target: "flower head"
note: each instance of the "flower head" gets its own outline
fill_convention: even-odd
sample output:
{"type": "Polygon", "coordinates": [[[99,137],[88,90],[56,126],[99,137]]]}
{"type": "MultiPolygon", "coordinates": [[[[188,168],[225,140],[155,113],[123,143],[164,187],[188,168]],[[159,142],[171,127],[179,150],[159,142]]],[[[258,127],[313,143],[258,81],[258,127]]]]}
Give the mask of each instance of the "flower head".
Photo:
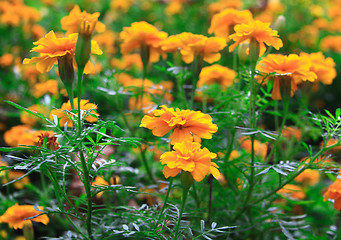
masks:
{"type": "Polygon", "coordinates": [[[232,32],[235,25],[245,23],[252,21],[252,14],[249,10],[245,10],[241,11],[231,8],[228,8],[216,14],[212,17],[210,28],[208,29],[208,33],[210,34],[214,33],[215,35],[216,36],[225,38],[229,41],[228,37],[232,32]]]}
{"type": "Polygon", "coordinates": [[[122,54],[126,54],[135,50],[140,50],[142,55],[143,48],[147,48],[149,52],[147,53],[149,62],[157,62],[159,59],[161,53],[162,55],[161,47],[160,43],[167,38],[168,34],[165,32],[159,31],[156,27],[146,22],[142,21],[140,22],[136,22],[132,23],[130,27],[124,27],[122,32],[120,34],[120,38],[122,39],[121,50],[122,54]]]}
{"type": "MultiPolygon", "coordinates": [[[[45,37],[33,43],[36,47],[32,48],[31,52],[36,52],[40,53],[40,57],[34,57],[30,59],[25,58],[23,62],[25,64],[37,63],[36,67],[39,72],[44,73],[49,71],[52,69],[53,65],[58,63],[62,59],[67,57],[71,59],[73,66],[76,66],[76,63],[74,59],[75,48],[76,46],[78,34],[77,33],[71,34],[67,37],[57,38],[54,32],[50,31],[45,37]]],[[[101,55],[102,51],[100,50],[98,45],[95,41],[91,41],[91,53],[101,55]]],[[[91,72],[93,66],[88,62],[84,71],[86,74],[91,72]]]]}
{"type": "Polygon", "coordinates": [[[74,33],[78,33],[82,28],[81,23],[87,23],[87,26],[91,26],[91,28],[96,30],[96,31],[100,33],[104,32],[106,28],[104,24],[98,21],[98,17],[100,16],[100,13],[96,12],[97,13],[90,14],[85,11],[81,12],[81,11],[78,5],[75,5],[73,9],[71,10],[69,15],[64,17],[61,19],[62,29],[67,31],[67,35],[74,33]]]}
{"type": "Polygon", "coordinates": [[[0,223],[8,223],[9,227],[11,228],[18,229],[22,229],[26,223],[31,223],[31,221],[40,222],[46,225],[49,223],[49,219],[47,215],[43,214],[44,215],[40,215],[38,214],[42,214],[43,207],[38,207],[40,211],[36,210],[34,205],[20,205],[16,204],[8,208],[5,213],[1,216],[0,217],[0,223]],[[35,216],[38,215],[40,216],[35,216]],[[30,218],[33,217],[35,218],[30,218]],[[26,219],[29,218],[31,219],[26,219]]]}
{"type": "Polygon", "coordinates": [[[210,160],[217,157],[216,153],[212,153],[206,148],[201,149],[201,144],[199,143],[188,141],[184,141],[180,143],[175,143],[174,148],[173,146],[174,151],[167,152],[161,155],[160,159],[162,164],[167,164],[164,166],[163,173],[166,178],[175,176],[182,170],[188,172],[190,172],[194,180],[198,182],[202,181],[205,176],[210,173],[217,179],[220,175],[217,165],[210,160]]]}
{"type": "Polygon", "coordinates": [[[279,36],[277,31],[270,28],[270,23],[265,23],[255,20],[257,21],[250,21],[249,23],[236,25],[234,29],[236,32],[228,37],[236,42],[229,47],[229,51],[231,52],[241,43],[248,40],[254,40],[259,43],[259,54],[262,55],[266,49],[265,44],[268,46],[272,46],[277,50],[283,46],[283,43],[279,36]]]}
{"type": "Polygon", "coordinates": [[[176,36],[180,39],[181,44],[180,51],[183,61],[188,64],[192,62],[196,56],[198,56],[208,63],[212,63],[218,61],[222,55],[218,52],[226,47],[226,42],[224,38],[216,37],[207,37],[202,35],[189,33],[184,32],[176,36]]]}
{"type": "Polygon", "coordinates": [[[334,208],[339,211],[341,210],[341,178],[337,178],[335,182],[329,186],[327,190],[324,194],[324,201],[326,201],[328,199],[333,199],[334,201],[334,208]]]}
{"type": "Polygon", "coordinates": [[[319,81],[323,83],[324,84],[328,85],[332,84],[333,81],[337,74],[336,70],[335,69],[335,65],[336,65],[333,59],[329,57],[325,58],[322,53],[323,52],[319,52],[308,54],[303,52],[299,55],[302,57],[305,57],[311,61],[311,63],[310,70],[316,74],[317,76],[317,81],[319,81]]]}
{"type": "Polygon", "coordinates": [[[152,130],[152,133],[156,136],[163,136],[169,132],[173,129],[173,131],[170,136],[171,144],[173,144],[184,141],[193,141],[200,142],[201,138],[208,139],[212,139],[212,134],[216,132],[219,128],[214,124],[212,123],[212,119],[210,115],[198,111],[184,110],[169,108],[164,105],[162,105],[160,110],[155,110],[152,112],[154,116],[144,116],[141,122],[140,127],[144,127],[152,130]]]}
{"type": "Polygon", "coordinates": [[[277,54],[269,54],[260,61],[256,68],[261,72],[267,74],[276,73],[276,76],[269,76],[274,79],[272,94],[272,98],[277,100],[282,99],[283,89],[280,89],[287,84],[290,91],[290,96],[292,96],[297,89],[297,85],[303,81],[307,81],[314,82],[317,77],[315,73],[310,70],[311,62],[307,59],[299,56],[295,54],[291,54],[288,56],[277,54]]]}
{"type": "Polygon", "coordinates": [[[318,170],[316,170],[306,169],[294,179],[296,182],[301,183],[305,185],[312,186],[319,182],[320,178],[320,174],[318,170]]]}
{"type": "Polygon", "coordinates": [[[235,71],[232,70],[226,67],[216,64],[210,66],[202,68],[202,69],[199,76],[199,80],[197,84],[197,87],[201,87],[204,85],[211,85],[215,83],[221,84],[222,90],[226,90],[228,86],[229,87],[232,86],[234,79],[236,75],[235,71]]]}
{"type": "Polygon", "coordinates": [[[322,39],[321,38],[321,42],[320,46],[323,51],[333,51],[339,53],[341,52],[341,36],[327,36],[322,39]]]}
{"type": "MultiPolygon", "coordinates": [[[[67,112],[68,110],[69,112],[73,109],[71,107],[70,100],[62,105],[61,109],[55,109],[50,112],[50,118],[53,119],[53,115],[57,116],[57,118],[60,118],[59,122],[61,126],[64,126],[66,122],[68,127],[72,127],[74,122],[70,119],[74,119],[72,114],[67,112]]],[[[92,123],[92,122],[96,122],[98,118],[96,116],[100,115],[93,110],[97,110],[97,106],[93,103],[89,103],[89,100],[84,100],[83,98],[80,102],[80,109],[84,111],[89,110],[91,115],[87,115],[85,118],[85,120],[92,123]]],[[[78,98],[73,98],[75,109],[78,109],[78,98]]],[[[83,115],[85,115],[85,112],[83,112],[83,115]]]]}
{"type": "Polygon", "coordinates": [[[292,184],[287,184],[281,188],[277,193],[285,197],[289,197],[296,200],[301,200],[305,198],[306,196],[306,194],[304,193],[302,188],[296,185],[292,184]]]}

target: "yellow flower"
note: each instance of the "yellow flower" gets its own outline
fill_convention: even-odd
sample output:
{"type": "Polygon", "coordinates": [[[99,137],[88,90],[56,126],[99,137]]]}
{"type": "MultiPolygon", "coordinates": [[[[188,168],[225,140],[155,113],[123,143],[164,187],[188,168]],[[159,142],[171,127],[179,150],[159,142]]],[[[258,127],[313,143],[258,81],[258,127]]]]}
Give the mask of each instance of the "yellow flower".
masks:
{"type": "MultiPolygon", "coordinates": [[[[54,115],[58,118],[60,118],[59,123],[62,126],[64,126],[66,122],[68,127],[72,127],[74,122],[70,119],[73,119],[73,115],[70,113],[65,112],[68,111],[70,112],[72,110],[70,100],[66,103],[63,103],[61,109],[55,109],[50,112],[50,119],[53,120],[53,115],[54,115]]],[[[89,103],[89,100],[81,100],[80,103],[80,107],[82,111],[91,110],[90,114],[97,116],[99,116],[100,115],[93,110],[97,110],[97,106],[93,103],[89,103]]],[[[85,120],[92,123],[97,121],[98,119],[99,118],[89,115],[87,116],[86,116],[85,120]]],[[[78,109],[78,98],[73,98],[75,109],[78,109]]],[[[81,114],[84,116],[85,112],[81,114]]]]}
{"type": "Polygon", "coordinates": [[[188,172],[190,172],[194,180],[198,182],[202,181],[205,176],[210,173],[217,179],[219,178],[220,174],[217,164],[211,161],[212,158],[216,158],[218,156],[214,153],[212,153],[206,148],[201,149],[201,144],[199,143],[189,141],[185,141],[180,143],[175,143],[174,148],[173,146],[174,151],[167,152],[161,155],[160,160],[162,164],[166,164],[163,169],[163,173],[166,178],[175,176],[182,170],[188,172]]]}
{"type": "Polygon", "coordinates": [[[110,61],[112,67],[115,68],[122,70],[129,70],[133,68],[134,67],[139,70],[142,70],[143,66],[142,59],[141,61],[141,56],[138,54],[124,54],[121,59],[112,59],[111,62],[110,61]]]}
{"type": "Polygon", "coordinates": [[[333,51],[339,53],[341,53],[341,36],[327,36],[322,39],[321,38],[321,42],[320,46],[323,51],[333,51]]]}
{"type": "Polygon", "coordinates": [[[173,131],[170,136],[171,142],[169,143],[173,144],[184,141],[193,141],[200,142],[202,138],[207,139],[211,139],[213,133],[217,132],[218,128],[215,124],[212,123],[212,119],[210,115],[198,111],[184,110],[169,108],[164,105],[162,105],[160,110],[155,110],[152,112],[154,116],[144,116],[141,122],[140,127],[144,127],[152,130],[152,133],[156,136],[162,137],[173,129],[173,131]]]}
{"type": "MultiPolygon", "coordinates": [[[[60,59],[64,57],[71,56],[74,66],[76,66],[76,63],[74,59],[74,54],[78,35],[77,33],[71,34],[64,38],[57,38],[54,32],[50,31],[45,37],[32,44],[38,45],[32,49],[31,52],[35,51],[36,52],[40,53],[40,57],[34,57],[30,59],[25,58],[23,62],[25,64],[37,63],[36,67],[39,72],[43,73],[47,72],[51,70],[54,64],[57,64],[60,59]]],[[[91,43],[91,53],[96,54],[101,56],[102,52],[99,48],[98,44],[92,40],[91,43]]],[[[90,62],[88,62],[83,73],[87,74],[91,72],[91,68],[92,66],[90,62]]]]}
{"type": "Polygon", "coordinates": [[[329,186],[327,190],[324,194],[324,201],[326,201],[328,199],[333,199],[334,201],[334,208],[339,211],[341,210],[341,179],[339,178],[337,178],[335,182],[329,186]]]}
{"type": "Polygon", "coordinates": [[[318,170],[316,170],[306,169],[294,179],[296,182],[301,183],[305,185],[312,186],[319,182],[320,178],[320,174],[318,170]]]}
{"type": "Polygon", "coordinates": [[[1,177],[2,176],[3,177],[1,183],[4,184],[8,182],[12,181],[16,179],[21,178],[21,179],[14,182],[13,184],[14,188],[19,189],[19,190],[24,188],[26,184],[27,185],[30,184],[30,180],[28,176],[22,177],[26,174],[22,171],[16,170],[9,170],[2,173],[1,177]]]}
{"type": "MultiPolygon", "coordinates": [[[[30,126],[34,126],[40,119],[33,115],[25,111],[22,111],[20,115],[20,121],[24,124],[30,126]]],[[[45,106],[36,104],[26,108],[29,110],[36,113],[40,113],[44,115],[46,114],[48,110],[47,109],[45,106]]]]}
{"type": "Polygon", "coordinates": [[[305,198],[306,197],[305,193],[304,193],[302,188],[296,185],[290,184],[288,184],[282,187],[277,193],[285,197],[289,197],[294,199],[297,200],[301,200],[305,198]]]}
{"type": "Polygon", "coordinates": [[[214,64],[214,65],[202,68],[201,72],[199,76],[199,80],[197,83],[197,87],[201,87],[204,85],[211,85],[215,83],[220,84],[223,90],[225,91],[228,87],[232,86],[234,78],[235,78],[236,74],[234,71],[226,67],[216,64],[214,64]]]}
{"type": "Polygon", "coordinates": [[[134,4],[135,0],[112,0],[110,4],[110,7],[113,9],[118,10],[125,13],[129,10],[132,5],[134,4]]]}
{"type": "Polygon", "coordinates": [[[130,27],[124,27],[122,32],[120,34],[120,38],[122,39],[121,50],[121,54],[126,54],[131,52],[135,50],[141,50],[141,55],[146,47],[149,52],[145,53],[149,56],[149,62],[157,62],[162,52],[160,44],[166,38],[168,34],[164,32],[160,31],[155,27],[147,22],[142,21],[140,22],[136,22],[132,23],[130,27]]]}
{"type": "Polygon", "coordinates": [[[227,8],[230,8],[239,9],[242,5],[243,4],[242,1],[238,0],[219,0],[219,1],[209,4],[208,9],[211,15],[218,13],[227,8]]]}
{"type": "Polygon", "coordinates": [[[256,68],[259,71],[266,74],[275,73],[277,74],[274,76],[270,76],[266,80],[271,77],[274,81],[272,93],[272,98],[278,100],[282,99],[282,95],[281,90],[283,91],[282,87],[285,89],[290,88],[290,96],[294,96],[293,95],[297,89],[297,85],[303,81],[307,81],[314,82],[317,77],[315,73],[310,70],[311,62],[307,59],[299,56],[295,54],[291,54],[288,56],[277,54],[269,54],[260,61],[256,68]]]}
{"type": "Polygon", "coordinates": [[[195,55],[207,62],[212,63],[219,60],[221,56],[219,52],[226,46],[226,42],[224,38],[216,37],[207,37],[202,35],[189,33],[188,31],[183,33],[171,36],[161,43],[163,51],[167,52],[171,52],[180,51],[183,61],[188,64],[193,62],[195,55]]]}
{"type": "Polygon", "coordinates": [[[73,9],[71,10],[69,15],[62,18],[61,21],[62,29],[67,31],[67,35],[74,33],[78,33],[79,31],[80,26],[81,22],[88,22],[91,26],[95,25],[95,30],[100,33],[104,32],[106,28],[104,24],[98,21],[98,17],[100,16],[100,13],[96,12],[97,13],[90,14],[85,11],[81,12],[81,11],[78,5],[75,5],[73,9]]]}
{"type": "Polygon", "coordinates": [[[259,45],[259,54],[262,56],[266,49],[265,44],[268,46],[272,46],[277,50],[283,46],[283,43],[279,36],[277,31],[270,28],[270,23],[264,23],[260,21],[252,21],[248,23],[236,25],[234,29],[236,32],[228,37],[236,42],[229,47],[229,51],[232,52],[239,44],[248,40],[250,41],[255,40],[259,45]]]}
{"type": "Polygon", "coordinates": [[[6,53],[0,57],[0,65],[1,67],[5,67],[10,66],[13,62],[14,58],[12,54],[8,53],[6,53]]]}
{"type": "Polygon", "coordinates": [[[222,37],[229,41],[230,40],[228,37],[233,31],[234,26],[238,24],[247,23],[251,21],[252,21],[252,14],[249,10],[245,10],[241,11],[231,8],[228,8],[216,14],[212,17],[210,28],[208,29],[208,33],[210,34],[214,33],[216,35],[214,36],[222,37]]]}
{"type": "MultiPolygon", "coordinates": [[[[255,155],[261,157],[261,159],[265,159],[266,155],[267,155],[268,147],[266,143],[263,143],[257,140],[254,140],[254,147],[255,155]]],[[[239,139],[239,140],[241,148],[245,149],[247,152],[251,153],[252,151],[252,143],[251,139],[246,137],[243,137],[239,139]]]]}
{"type": "Polygon", "coordinates": [[[303,52],[299,55],[302,57],[305,57],[311,61],[311,65],[310,70],[316,74],[317,76],[317,81],[319,81],[323,83],[324,84],[328,85],[332,84],[333,81],[337,74],[336,70],[335,69],[335,65],[336,65],[333,59],[329,57],[325,58],[322,53],[323,52],[319,52],[308,54],[303,52]]]}
{"type": "Polygon", "coordinates": [[[168,16],[169,15],[179,14],[183,12],[183,3],[187,3],[189,1],[187,0],[170,0],[168,5],[165,10],[165,12],[168,16]]]}
{"type": "MultiPolygon", "coordinates": [[[[0,223],[8,223],[9,227],[11,228],[18,229],[22,229],[26,223],[31,223],[31,221],[40,222],[46,225],[49,223],[49,219],[47,215],[44,214],[39,216],[35,215],[43,214],[42,213],[41,211],[37,211],[33,205],[20,205],[16,204],[8,208],[5,213],[1,216],[0,217],[0,223]],[[34,216],[37,216],[35,217],[28,220],[27,218],[33,217],[34,216]]],[[[38,206],[39,210],[43,210],[43,207],[38,206]]]]}
{"type": "Polygon", "coordinates": [[[56,80],[52,79],[44,82],[34,84],[32,88],[32,93],[35,98],[38,98],[46,94],[51,94],[49,95],[56,96],[58,93],[58,83],[56,80]]]}
{"type": "Polygon", "coordinates": [[[98,43],[98,45],[104,48],[106,53],[110,55],[110,54],[114,54],[116,52],[115,43],[116,35],[113,31],[109,30],[108,30],[104,32],[104,33],[96,35],[92,38],[98,43]]]}
{"type": "Polygon", "coordinates": [[[32,136],[33,131],[29,126],[21,125],[17,125],[19,126],[15,126],[8,130],[4,133],[4,139],[7,145],[12,147],[16,147],[19,145],[34,145],[33,137],[32,136]]]}

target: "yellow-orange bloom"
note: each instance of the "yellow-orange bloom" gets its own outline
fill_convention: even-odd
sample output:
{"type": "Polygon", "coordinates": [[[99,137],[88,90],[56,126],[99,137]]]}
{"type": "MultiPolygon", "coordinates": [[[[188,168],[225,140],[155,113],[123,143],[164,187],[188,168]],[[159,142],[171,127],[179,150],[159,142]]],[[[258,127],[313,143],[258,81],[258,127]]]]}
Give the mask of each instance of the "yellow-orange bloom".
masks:
{"type": "Polygon", "coordinates": [[[81,12],[81,11],[78,5],[75,5],[73,9],[70,11],[69,15],[62,18],[61,21],[62,29],[67,31],[67,35],[74,33],[78,33],[80,26],[81,22],[88,22],[91,26],[95,25],[95,30],[100,33],[104,32],[106,28],[104,24],[98,21],[98,17],[100,16],[100,13],[98,12],[91,14],[90,14],[85,11],[81,12]]]}
{"type": "Polygon", "coordinates": [[[214,65],[202,68],[202,69],[199,76],[199,80],[197,83],[197,87],[201,87],[205,85],[211,85],[215,83],[220,84],[223,90],[225,91],[228,87],[232,86],[234,79],[236,75],[235,71],[232,70],[226,67],[216,64],[214,64],[214,65]]]}
{"type": "Polygon", "coordinates": [[[302,188],[296,185],[290,184],[288,184],[282,187],[277,193],[285,197],[289,197],[294,199],[297,200],[301,200],[305,198],[306,196],[306,194],[304,193],[302,188]]]}
{"type": "Polygon", "coordinates": [[[56,96],[58,93],[58,83],[56,80],[52,79],[44,82],[36,83],[32,88],[32,93],[35,98],[38,98],[46,94],[51,94],[49,95],[56,96]]]}
{"type": "Polygon", "coordinates": [[[184,110],[169,108],[162,104],[160,111],[158,108],[152,112],[154,116],[144,116],[141,122],[140,127],[144,127],[152,130],[152,133],[156,136],[162,137],[173,129],[173,131],[170,136],[171,142],[169,143],[173,144],[184,141],[193,141],[200,142],[202,138],[207,139],[211,139],[213,133],[217,132],[218,128],[215,124],[212,123],[212,119],[210,115],[198,111],[184,110]]]}
{"type": "Polygon", "coordinates": [[[139,70],[142,70],[143,66],[142,59],[141,61],[141,56],[138,54],[124,54],[121,59],[112,59],[111,62],[110,61],[112,67],[123,70],[130,70],[130,69],[135,67],[139,70]]]}
{"type": "Polygon", "coordinates": [[[16,204],[8,208],[5,213],[1,216],[0,217],[0,223],[8,223],[9,227],[11,228],[18,229],[22,229],[26,223],[31,223],[31,221],[40,222],[46,225],[49,223],[49,219],[47,215],[45,214],[39,216],[35,216],[41,214],[42,214],[43,208],[44,207],[38,207],[40,211],[35,210],[35,206],[31,205],[18,205],[18,203],[16,203],[16,204]],[[26,219],[26,218],[35,217],[30,219],[26,219]]]}
{"type": "Polygon", "coordinates": [[[316,170],[306,169],[294,179],[296,182],[301,183],[304,185],[306,185],[310,186],[314,185],[318,183],[320,179],[320,174],[318,170],[316,170]]]}
{"type": "Polygon", "coordinates": [[[320,46],[323,51],[333,51],[339,53],[341,53],[341,36],[327,36],[322,39],[321,38],[321,42],[320,46]]]}
{"type": "MultiPolygon", "coordinates": [[[[263,143],[257,140],[254,140],[254,147],[255,155],[260,157],[263,159],[265,159],[266,155],[267,155],[268,147],[266,143],[263,143]]],[[[245,149],[247,152],[251,153],[252,151],[252,142],[250,138],[245,137],[241,137],[239,140],[241,148],[245,149]]]]}
{"type": "Polygon", "coordinates": [[[9,66],[13,63],[14,59],[14,56],[13,55],[9,53],[6,53],[1,56],[0,57],[0,65],[1,67],[5,67],[9,66]]]}
{"type": "Polygon", "coordinates": [[[167,152],[161,155],[160,160],[162,164],[167,164],[164,166],[163,173],[166,178],[175,176],[182,170],[188,172],[190,172],[194,180],[198,182],[202,181],[205,176],[210,173],[217,179],[219,178],[220,174],[217,164],[211,161],[212,158],[216,158],[218,156],[214,153],[212,153],[206,148],[201,149],[201,144],[199,143],[189,141],[185,141],[180,143],[175,143],[174,148],[173,146],[174,151],[167,152]]]}
{"type": "Polygon", "coordinates": [[[329,57],[325,58],[322,53],[323,52],[319,52],[308,54],[303,52],[299,55],[302,57],[305,57],[311,61],[311,65],[310,70],[316,74],[317,76],[317,81],[319,81],[323,83],[324,84],[328,85],[332,84],[333,81],[337,74],[336,70],[335,69],[335,65],[336,65],[333,59],[329,57]]]}
{"type": "Polygon", "coordinates": [[[135,2],[135,0],[112,0],[110,4],[110,7],[113,9],[117,10],[121,12],[127,12],[130,8],[135,2]]]}
{"type": "Polygon", "coordinates": [[[188,64],[193,62],[195,55],[207,62],[212,63],[218,61],[221,57],[219,51],[223,50],[226,46],[226,42],[224,38],[216,37],[207,37],[202,35],[189,33],[185,32],[178,35],[175,35],[181,40],[181,46],[180,44],[181,49],[180,51],[183,61],[188,64]]]}
{"type": "MultiPolygon", "coordinates": [[[[35,51],[36,52],[40,53],[40,57],[34,57],[30,59],[25,58],[23,62],[25,64],[37,63],[36,67],[39,72],[43,73],[47,72],[51,70],[54,64],[57,64],[60,59],[67,56],[71,56],[73,60],[73,65],[75,66],[77,65],[74,58],[74,54],[78,36],[77,32],[68,36],[63,38],[57,38],[54,32],[50,31],[45,37],[33,43],[36,47],[32,48],[31,52],[35,51]]],[[[99,48],[98,44],[93,40],[91,42],[91,53],[100,55],[103,53],[99,48]]],[[[86,74],[90,73],[93,69],[92,63],[88,62],[86,65],[84,72],[86,74]]]]}
{"type": "Polygon", "coordinates": [[[208,9],[211,15],[218,13],[223,10],[227,8],[231,8],[238,9],[243,5],[242,1],[238,0],[220,0],[209,4],[208,9]]]}
{"type": "MultiPolygon", "coordinates": [[[[40,119],[30,113],[26,112],[27,111],[22,111],[20,115],[20,121],[24,124],[30,126],[34,126],[40,119]]],[[[46,115],[46,114],[48,111],[46,107],[42,105],[35,104],[27,108],[29,110],[35,113],[40,113],[44,115],[46,115]]]]}
{"type": "Polygon", "coordinates": [[[266,74],[275,73],[277,74],[275,76],[271,76],[268,78],[273,78],[274,81],[272,93],[272,98],[278,100],[282,99],[281,88],[284,86],[284,89],[291,88],[290,95],[292,97],[297,89],[297,85],[303,81],[307,81],[314,82],[317,77],[315,73],[310,70],[311,62],[307,59],[299,56],[295,54],[291,54],[288,56],[277,54],[269,54],[260,61],[256,68],[259,71],[266,74]],[[285,86],[290,86],[286,88],[285,86]]]}
{"type": "Polygon", "coordinates": [[[140,22],[136,22],[132,23],[130,27],[124,27],[122,32],[120,34],[120,38],[122,39],[121,50],[122,54],[126,54],[131,52],[137,50],[143,51],[144,48],[147,48],[149,52],[149,62],[157,62],[159,59],[161,53],[162,55],[161,47],[160,43],[167,38],[168,34],[165,32],[160,31],[154,26],[146,22],[142,21],[140,22]]]}
{"type": "MultiPolygon", "coordinates": [[[[66,122],[68,127],[73,127],[73,121],[70,119],[74,119],[72,114],[67,112],[67,111],[71,112],[72,108],[71,109],[70,99],[67,103],[63,103],[61,109],[55,109],[50,112],[50,119],[53,120],[53,115],[54,115],[58,118],[60,118],[59,123],[62,126],[64,126],[66,122]]],[[[81,100],[80,103],[80,109],[84,111],[91,110],[89,114],[93,114],[86,116],[85,120],[92,123],[97,121],[98,119],[96,116],[100,115],[93,110],[97,110],[97,106],[93,103],[89,103],[89,100],[81,100]],[[91,115],[95,115],[95,116],[93,116],[91,115]]],[[[78,98],[73,98],[75,109],[78,109],[78,98]]],[[[82,114],[83,116],[87,113],[83,112],[82,114]]]]}
{"type": "Polygon", "coordinates": [[[335,182],[329,186],[327,190],[324,194],[324,201],[326,201],[328,199],[333,199],[334,201],[334,208],[339,211],[341,210],[341,179],[339,178],[337,178],[335,182]]]}
{"type": "Polygon", "coordinates": [[[283,46],[283,43],[279,36],[277,31],[270,28],[270,23],[265,23],[255,20],[257,21],[252,21],[246,24],[242,24],[236,25],[234,29],[236,32],[228,37],[236,42],[229,47],[229,51],[232,52],[239,44],[248,40],[254,40],[259,43],[259,54],[262,55],[266,49],[265,44],[268,46],[272,46],[277,50],[283,46]]]}
{"type": "Polygon", "coordinates": [[[34,134],[34,130],[32,130],[29,126],[23,125],[17,125],[19,126],[15,126],[8,130],[4,133],[4,139],[7,145],[11,146],[12,147],[16,147],[19,145],[35,145],[33,134],[34,134]]]}
{"type": "Polygon", "coordinates": [[[19,178],[21,178],[21,179],[14,182],[13,184],[14,188],[19,189],[19,190],[24,188],[26,184],[27,185],[30,184],[30,180],[28,176],[23,177],[25,174],[25,172],[17,170],[9,170],[7,171],[1,172],[1,176],[3,177],[1,181],[2,184],[4,184],[19,178]]]}
{"type": "Polygon", "coordinates": [[[228,8],[216,14],[212,17],[210,28],[208,29],[208,33],[210,34],[214,33],[216,35],[214,36],[222,37],[229,41],[230,40],[228,37],[233,31],[234,26],[238,24],[247,23],[251,21],[252,21],[252,14],[249,10],[245,10],[241,11],[231,8],[228,8]]]}

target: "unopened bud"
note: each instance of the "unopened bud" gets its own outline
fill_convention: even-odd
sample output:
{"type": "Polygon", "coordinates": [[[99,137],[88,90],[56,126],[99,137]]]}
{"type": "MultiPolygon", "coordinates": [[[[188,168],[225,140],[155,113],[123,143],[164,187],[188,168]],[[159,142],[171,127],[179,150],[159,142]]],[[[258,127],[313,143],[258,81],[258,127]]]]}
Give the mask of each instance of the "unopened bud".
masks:
{"type": "Polygon", "coordinates": [[[181,182],[182,185],[184,189],[188,190],[192,185],[194,181],[193,177],[191,173],[186,171],[182,171],[181,174],[180,178],[181,182]]]}
{"type": "Polygon", "coordinates": [[[83,20],[80,24],[79,33],[76,46],[75,53],[75,57],[78,68],[84,69],[84,68],[86,64],[89,60],[91,51],[91,37],[97,21],[92,21],[83,20]]]}
{"type": "Polygon", "coordinates": [[[283,15],[279,15],[281,16],[278,16],[273,25],[273,29],[278,30],[276,31],[280,31],[283,30],[285,26],[286,19],[283,15]]]}

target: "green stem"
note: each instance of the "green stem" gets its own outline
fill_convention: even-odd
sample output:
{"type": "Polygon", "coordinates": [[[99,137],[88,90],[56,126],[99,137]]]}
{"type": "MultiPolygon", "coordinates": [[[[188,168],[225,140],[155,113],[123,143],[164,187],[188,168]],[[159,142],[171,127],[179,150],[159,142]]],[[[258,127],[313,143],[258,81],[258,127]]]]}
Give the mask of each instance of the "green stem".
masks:
{"type": "Polygon", "coordinates": [[[77,86],[78,108],[78,134],[80,137],[82,128],[82,123],[81,118],[82,120],[80,104],[81,99],[82,85],[82,81],[84,68],[80,68],[79,66],[78,71],[78,77],[77,86]]]}
{"type": "Polygon", "coordinates": [[[194,99],[196,88],[197,83],[199,76],[199,75],[201,71],[203,61],[201,57],[197,55],[198,56],[195,56],[193,61],[192,64],[192,85],[191,102],[190,100],[191,106],[190,104],[191,109],[193,109],[194,103],[194,99]]]}
{"type": "Polygon", "coordinates": [[[193,195],[196,202],[197,208],[200,208],[200,201],[198,197],[197,192],[195,185],[195,183],[192,184],[193,188],[192,187],[193,191],[192,189],[193,193],[193,195]]]}
{"type": "Polygon", "coordinates": [[[189,188],[183,188],[182,204],[180,212],[178,221],[176,226],[175,235],[175,240],[178,240],[179,234],[179,230],[181,223],[181,219],[183,214],[184,208],[188,194],[189,190],[189,188]]]}
{"type": "Polygon", "coordinates": [[[83,172],[83,183],[85,188],[87,199],[87,206],[88,204],[86,223],[87,228],[88,236],[90,239],[93,239],[92,232],[92,200],[91,191],[90,176],[88,168],[83,152],[81,150],[83,149],[79,149],[80,151],[80,160],[83,172]]]}
{"type": "Polygon", "coordinates": [[[167,191],[163,205],[159,215],[159,217],[154,228],[156,228],[161,220],[162,220],[164,209],[165,211],[166,206],[169,196],[172,185],[174,178],[171,177],[169,183],[167,191]]]}
{"type": "Polygon", "coordinates": [[[208,179],[209,183],[209,198],[208,209],[208,213],[207,222],[206,220],[208,227],[210,224],[211,213],[212,203],[212,198],[213,182],[213,177],[211,174],[208,179]]]}

